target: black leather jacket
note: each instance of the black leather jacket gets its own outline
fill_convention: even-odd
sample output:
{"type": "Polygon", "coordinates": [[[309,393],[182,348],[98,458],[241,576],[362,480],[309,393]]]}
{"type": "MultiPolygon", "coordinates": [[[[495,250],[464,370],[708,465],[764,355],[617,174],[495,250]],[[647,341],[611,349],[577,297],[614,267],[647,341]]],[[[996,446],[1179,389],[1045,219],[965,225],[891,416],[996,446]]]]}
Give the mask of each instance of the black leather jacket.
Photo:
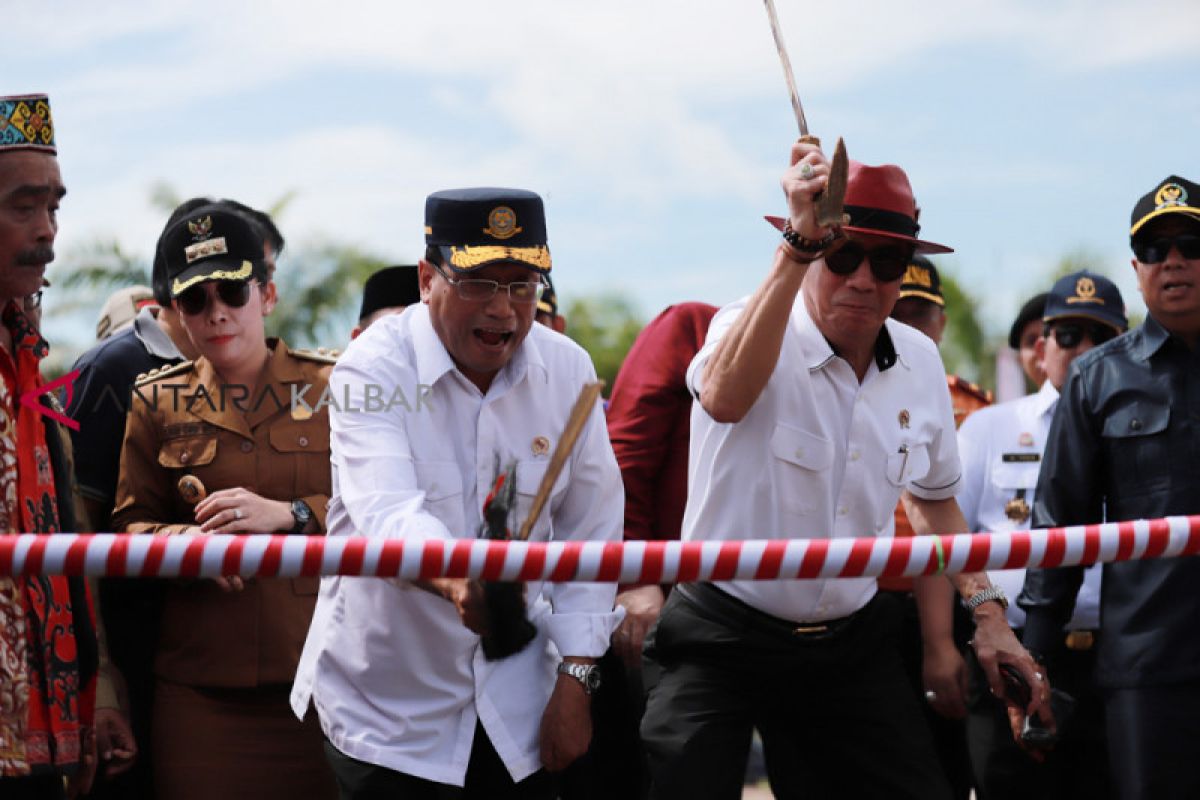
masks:
{"type": "MultiPolygon", "coordinates": [[[[1072,366],[1053,419],[1038,484],[1032,521],[1036,528],[1200,513],[1200,348],[1194,351],[1149,316],[1143,326],[1079,357],[1072,366]]],[[[1096,678],[1098,685],[1112,688],[1169,684],[1200,679],[1200,556],[1105,564],[1101,592],[1101,631],[1096,678]]],[[[1019,603],[1028,613],[1024,637],[1028,649],[1051,657],[1063,643],[1062,628],[1071,614],[1082,575],[1081,567],[1029,571],[1019,603]]]]}

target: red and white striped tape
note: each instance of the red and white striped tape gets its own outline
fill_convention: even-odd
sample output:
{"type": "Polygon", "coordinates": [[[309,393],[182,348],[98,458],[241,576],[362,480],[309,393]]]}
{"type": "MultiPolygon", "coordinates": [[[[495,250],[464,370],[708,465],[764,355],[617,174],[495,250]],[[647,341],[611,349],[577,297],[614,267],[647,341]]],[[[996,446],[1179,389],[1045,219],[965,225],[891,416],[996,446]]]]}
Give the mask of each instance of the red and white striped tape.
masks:
{"type": "Polygon", "coordinates": [[[630,583],[667,583],[702,580],[762,580],[902,576],[1027,567],[1047,567],[1193,555],[1200,553],[1200,515],[1008,533],[890,538],[759,540],[688,542],[501,542],[472,539],[407,542],[366,537],[242,536],[165,536],[100,534],[0,535],[0,575],[29,574],[166,577],[350,575],[411,579],[466,577],[494,580],[596,581],[630,583]]]}

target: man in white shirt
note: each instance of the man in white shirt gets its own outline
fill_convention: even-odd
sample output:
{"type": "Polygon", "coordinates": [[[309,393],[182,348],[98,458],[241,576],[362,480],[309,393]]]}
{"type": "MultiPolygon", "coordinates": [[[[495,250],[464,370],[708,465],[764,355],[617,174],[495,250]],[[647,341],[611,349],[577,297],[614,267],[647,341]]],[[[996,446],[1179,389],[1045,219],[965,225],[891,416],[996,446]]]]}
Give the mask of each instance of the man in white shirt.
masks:
{"type": "MultiPolygon", "coordinates": [[[[1035,344],[1036,360],[1047,378],[1037,393],[981,410],[965,421],[958,435],[963,468],[963,484],[958,499],[969,529],[996,533],[1028,529],[1047,435],[1061,389],[1074,358],[1124,332],[1128,328],[1123,300],[1117,287],[1107,278],[1084,270],[1059,278],[1044,301],[1041,336],[1035,344]]],[[[1109,791],[1102,702],[1092,680],[1099,624],[1100,565],[1088,569],[1064,637],[1064,656],[1050,671],[1056,685],[1080,702],[1069,727],[1062,729],[1063,738],[1041,764],[1019,750],[1005,733],[1007,721],[1003,705],[987,694],[982,674],[973,663],[968,734],[980,800],[1056,798],[1103,798],[1109,791]]],[[[990,572],[990,579],[1014,597],[1021,592],[1026,570],[1016,569],[990,572]]],[[[1017,631],[1025,626],[1025,613],[1015,602],[1007,609],[1008,622],[1017,631]]]]}
{"type": "MultiPolygon", "coordinates": [[[[903,491],[916,533],[962,531],[965,525],[953,499],[960,477],[951,406],[940,356],[928,338],[888,318],[912,253],[948,252],[949,248],[917,239],[916,205],[907,177],[899,167],[851,163],[844,209],[850,220],[835,230],[817,225],[813,198],[826,187],[830,167],[818,147],[797,142],[782,181],[790,213],[770,272],[755,294],[720,311],[688,372],[689,387],[698,399],[692,413],[688,500],[683,539],[892,536],[893,510],[903,491]]],[[[645,650],[663,668],[642,722],[656,798],[738,798],[752,727],[761,733],[772,789],[777,797],[872,796],[938,798],[948,797],[916,699],[908,688],[895,641],[898,616],[894,606],[873,601],[877,581],[868,579],[685,584],[675,588],[645,650]]],[[[1004,596],[980,573],[955,576],[954,583],[974,611],[976,647],[997,693],[1003,691],[998,662],[1014,665],[1034,688],[1032,703],[1013,716],[1042,709],[1049,695],[1043,677],[1003,620],[1004,596]]]]}
{"type": "MultiPolygon", "coordinates": [[[[331,409],[333,489],[328,518],[329,535],[361,535],[414,542],[475,536],[498,469],[515,462],[516,510],[510,522],[513,531],[524,521],[581,386],[596,378],[587,354],[570,340],[533,321],[542,278],[551,267],[541,197],[521,190],[467,189],[434,193],[426,201],[426,258],[418,264],[422,303],[377,321],[350,344],[331,376],[332,396],[360,409],[331,409]]],[[[509,658],[486,660],[479,642],[488,625],[478,582],[438,578],[418,586],[398,580],[325,578],[293,690],[293,709],[303,716],[311,700],[319,715],[343,798],[553,798],[554,775],[586,750],[590,734],[590,696],[599,678],[595,666],[621,616],[613,610],[615,585],[527,583],[524,602],[537,636],[509,658]]],[[[620,540],[623,490],[600,407],[596,404],[533,530],[531,539],[620,540]]]]}

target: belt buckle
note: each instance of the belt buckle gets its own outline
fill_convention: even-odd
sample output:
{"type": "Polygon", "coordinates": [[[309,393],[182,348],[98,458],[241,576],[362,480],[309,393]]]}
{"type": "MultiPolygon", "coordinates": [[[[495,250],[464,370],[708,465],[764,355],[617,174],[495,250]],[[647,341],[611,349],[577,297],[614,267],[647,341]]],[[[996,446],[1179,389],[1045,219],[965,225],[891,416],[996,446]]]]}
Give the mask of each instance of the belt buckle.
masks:
{"type": "Polygon", "coordinates": [[[1067,633],[1065,640],[1065,644],[1068,649],[1074,651],[1086,651],[1092,649],[1095,643],[1095,636],[1093,632],[1089,630],[1074,630],[1067,633]]]}
{"type": "Polygon", "coordinates": [[[792,631],[793,635],[802,636],[814,635],[827,633],[829,630],[829,626],[824,624],[816,624],[814,625],[800,625],[795,627],[792,631]]]}

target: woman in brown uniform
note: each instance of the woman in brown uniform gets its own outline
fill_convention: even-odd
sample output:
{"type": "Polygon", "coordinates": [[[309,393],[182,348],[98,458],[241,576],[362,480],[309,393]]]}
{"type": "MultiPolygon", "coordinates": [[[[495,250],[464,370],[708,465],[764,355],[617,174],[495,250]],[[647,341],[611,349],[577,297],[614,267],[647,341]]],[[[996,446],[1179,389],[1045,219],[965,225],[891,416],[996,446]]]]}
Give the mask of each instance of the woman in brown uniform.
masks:
{"type": "MultiPolygon", "coordinates": [[[[122,454],[113,528],[136,533],[256,533],[322,534],[330,484],[328,415],[321,401],[333,359],[290,351],[281,341],[265,339],[263,322],[277,298],[264,266],[262,237],[247,219],[222,208],[197,209],[166,232],[162,245],[172,298],[201,357],[147,376],[136,382],[122,454]]],[[[299,799],[336,797],[336,789],[322,753],[322,738],[315,714],[301,724],[289,712],[288,694],[315,603],[318,579],[231,578],[174,581],[167,590],[158,635],[152,742],[156,793],[164,800],[234,797],[299,799]]]]}

